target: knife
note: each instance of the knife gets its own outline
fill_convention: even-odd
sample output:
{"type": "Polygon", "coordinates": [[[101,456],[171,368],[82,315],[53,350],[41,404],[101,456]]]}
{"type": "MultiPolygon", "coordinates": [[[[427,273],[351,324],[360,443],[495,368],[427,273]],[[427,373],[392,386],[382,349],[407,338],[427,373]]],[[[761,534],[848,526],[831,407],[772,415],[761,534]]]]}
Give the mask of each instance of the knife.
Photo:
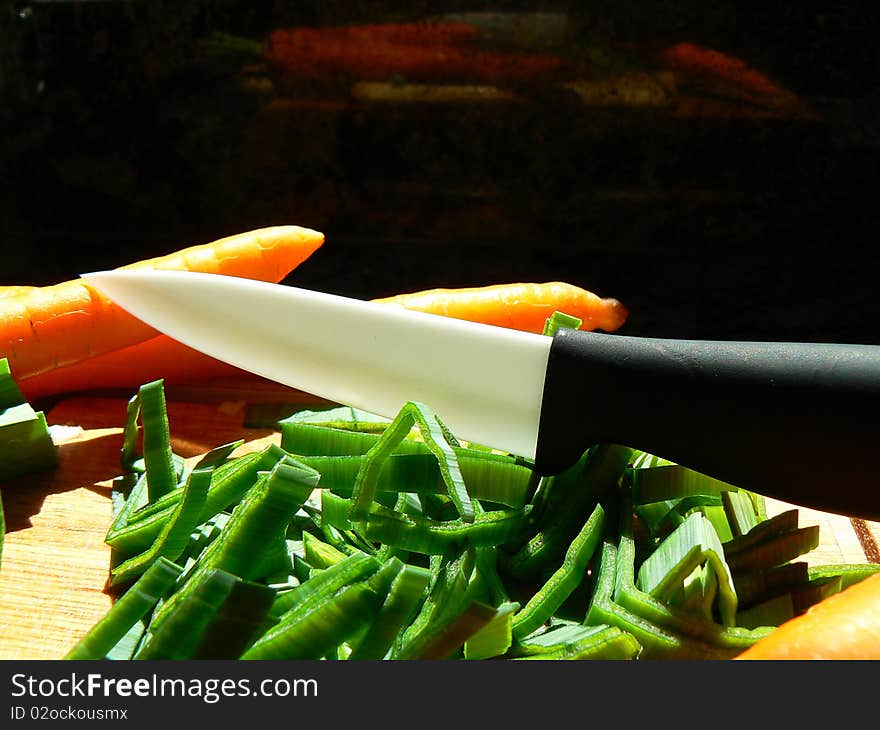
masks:
{"type": "Polygon", "coordinates": [[[654,454],[736,486],[794,504],[869,519],[880,519],[877,467],[880,434],[880,346],[810,343],[708,341],[643,338],[564,329],[549,337],[288,286],[214,274],[149,270],[113,270],[82,275],[86,282],[139,319],[184,344],[243,369],[337,403],[393,418],[407,401],[427,403],[459,438],[530,458],[541,475],[556,474],[573,464],[586,448],[601,442],[619,444],[654,454]]]}

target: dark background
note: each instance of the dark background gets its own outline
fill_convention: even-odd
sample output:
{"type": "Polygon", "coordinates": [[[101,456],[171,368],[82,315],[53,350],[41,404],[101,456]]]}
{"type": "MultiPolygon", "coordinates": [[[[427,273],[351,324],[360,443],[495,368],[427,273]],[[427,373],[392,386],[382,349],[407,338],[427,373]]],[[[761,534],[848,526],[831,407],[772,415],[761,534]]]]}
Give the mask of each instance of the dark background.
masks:
{"type": "Polygon", "coordinates": [[[880,343],[880,301],[876,295],[880,126],[875,11],[869,2],[834,2],[817,12],[790,2],[751,3],[642,0],[563,2],[406,3],[360,2],[107,1],[6,3],[0,11],[0,164],[0,284],[47,284],[252,228],[290,222],[324,231],[327,243],[287,280],[291,283],[364,298],[435,287],[562,279],[623,301],[631,311],[627,334],[726,339],[787,339],[880,343]],[[483,10],[566,13],[581,43],[602,49],[691,41],[745,59],[797,94],[813,112],[808,118],[722,114],[683,116],[664,110],[627,111],[583,108],[563,94],[547,93],[525,107],[374,108],[327,104],[272,105],[276,97],[247,57],[208,57],[199,42],[217,30],[260,41],[273,27],[414,19],[443,12],[483,10]]]}

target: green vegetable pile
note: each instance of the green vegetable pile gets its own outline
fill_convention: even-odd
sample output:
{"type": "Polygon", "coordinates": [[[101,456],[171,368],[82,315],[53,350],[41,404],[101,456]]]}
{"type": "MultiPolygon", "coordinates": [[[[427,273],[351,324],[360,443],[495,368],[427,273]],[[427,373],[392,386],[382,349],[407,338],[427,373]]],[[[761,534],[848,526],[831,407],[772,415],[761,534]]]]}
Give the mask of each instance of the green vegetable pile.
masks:
{"type": "MultiPolygon", "coordinates": [[[[733,657],[808,606],[877,570],[878,566],[809,567],[797,558],[818,545],[818,528],[798,528],[796,509],[768,519],[763,498],[643,452],[610,444],[595,445],[564,473],[540,479],[526,459],[458,441],[427,405],[410,402],[391,420],[346,407],[300,411],[280,421],[281,442],[244,454],[241,441],[217,447],[190,469],[172,452],[162,381],[145,384],[130,402],[122,456],[126,471],[114,489],[114,520],[106,539],[112,549],[111,584],[123,590],[107,615],[67,654],[69,659],[604,659],[733,657]]],[[[547,331],[577,323],[564,316],[549,320],[547,331]]]]}
{"type": "MultiPolygon", "coordinates": [[[[221,444],[192,465],[173,452],[162,380],[143,385],[129,403],[121,456],[124,474],[113,485],[114,518],[105,540],[112,549],[109,583],[119,594],[110,611],[66,654],[69,659],[543,659],[730,658],[817,602],[880,569],[877,565],[811,566],[799,558],[818,545],[818,527],[799,527],[797,509],[768,517],[763,498],[647,453],[611,444],[593,445],[573,467],[555,476],[539,478],[527,459],[459,441],[428,406],[410,401],[393,420],[345,407],[298,411],[277,422],[281,441],[221,444]]],[[[6,367],[0,370],[0,477],[53,466],[58,456],[42,415],[26,404],[6,367]]],[[[546,334],[580,322],[559,314],[547,322],[546,334]]]]}

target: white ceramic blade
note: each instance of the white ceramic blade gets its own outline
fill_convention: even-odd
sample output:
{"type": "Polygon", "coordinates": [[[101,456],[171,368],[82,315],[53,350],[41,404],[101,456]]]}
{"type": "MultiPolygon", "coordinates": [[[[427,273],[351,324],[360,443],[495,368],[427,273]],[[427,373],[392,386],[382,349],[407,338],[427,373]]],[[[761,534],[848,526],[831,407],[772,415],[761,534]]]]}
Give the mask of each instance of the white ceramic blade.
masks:
{"type": "Polygon", "coordinates": [[[86,282],[138,318],[184,344],[243,369],[335,402],[393,418],[407,400],[428,404],[458,437],[531,458],[535,456],[544,381],[551,341],[549,337],[413,311],[393,305],[368,302],[287,286],[212,274],[171,271],[124,269],[82,275],[86,282]]]}

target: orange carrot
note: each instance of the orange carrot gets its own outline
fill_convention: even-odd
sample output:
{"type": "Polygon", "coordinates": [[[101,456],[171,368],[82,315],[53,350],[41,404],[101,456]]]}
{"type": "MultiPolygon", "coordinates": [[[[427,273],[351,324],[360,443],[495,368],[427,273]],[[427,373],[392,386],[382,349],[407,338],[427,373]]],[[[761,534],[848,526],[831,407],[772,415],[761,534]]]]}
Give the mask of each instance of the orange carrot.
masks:
{"type": "MultiPolygon", "coordinates": [[[[0,301],[0,355],[7,358],[14,377],[21,380],[147,340],[157,335],[156,331],[123,310],[78,279],[51,286],[41,287],[0,301]]],[[[167,255],[137,262],[122,268],[183,269],[273,281],[279,281],[315,251],[324,242],[322,233],[295,226],[281,226],[247,232],[189,248],[167,255]]]]}
{"type": "Polygon", "coordinates": [[[736,658],[744,660],[818,660],[822,659],[861,660],[880,660],[880,574],[875,574],[812,606],[807,612],[787,621],[736,658]]]}
{"type": "MultiPolygon", "coordinates": [[[[557,309],[583,319],[583,329],[600,328],[610,332],[621,326],[628,313],[618,300],[600,298],[592,293],[568,284],[555,282],[547,284],[514,284],[462,289],[439,289],[375,300],[413,309],[540,333],[547,317],[557,309]]],[[[251,377],[243,371],[202,354],[163,335],[144,342],[101,355],[88,360],[20,380],[19,385],[29,400],[96,388],[135,388],[143,383],[162,378],[169,385],[196,384],[215,377],[251,377]]]]}
{"type": "Polygon", "coordinates": [[[589,330],[600,329],[611,333],[623,325],[628,314],[627,309],[616,299],[602,298],[591,292],[564,282],[518,283],[459,289],[434,289],[416,293],[399,295],[377,300],[417,310],[441,314],[446,316],[532,332],[541,332],[546,320],[556,309],[583,320],[582,329],[589,330]]]}
{"type": "Polygon", "coordinates": [[[346,38],[338,35],[309,34],[300,29],[281,29],[270,34],[263,45],[264,60],[283,81],[340,77],[363,81],[381,81],[400,76],[411,82],[468,83],[503,84],[547,80],[566,70],[566,64],[561,57],[485,50],[444,43],[428,43],[357,37],[346,38]]]}
{"type": "Polygon", "coordinates": [[[660,51],[659,60],[664,66],[708,80],[727,84],[740,91],[766,101],[793,102],[795,97],[792,93],[779,85],[767,76],[738,58],[691,43],[679,43],[660,51]]]}
{"type": "Polygon", "coordinates": [[[162,378],[167,386],[195,384],[217,377],[250,377],[246,372],[194,350],[164,335],[160,335],[145,341],[21,380],[17,383],[31,404],[43,398],[69,393],[98,389],[136,389],[139,385],[162,378]]]}
{"type": "Polygon", "coordinates": [[[395,43],[415,45],[457,45],[480,38],[480,30],[471,23],[416,21],[415,22],[321,27],[297,27],[276,29],[271,35],[276,43],[313,47],[332,42],[365,43],[395,43]]]}

